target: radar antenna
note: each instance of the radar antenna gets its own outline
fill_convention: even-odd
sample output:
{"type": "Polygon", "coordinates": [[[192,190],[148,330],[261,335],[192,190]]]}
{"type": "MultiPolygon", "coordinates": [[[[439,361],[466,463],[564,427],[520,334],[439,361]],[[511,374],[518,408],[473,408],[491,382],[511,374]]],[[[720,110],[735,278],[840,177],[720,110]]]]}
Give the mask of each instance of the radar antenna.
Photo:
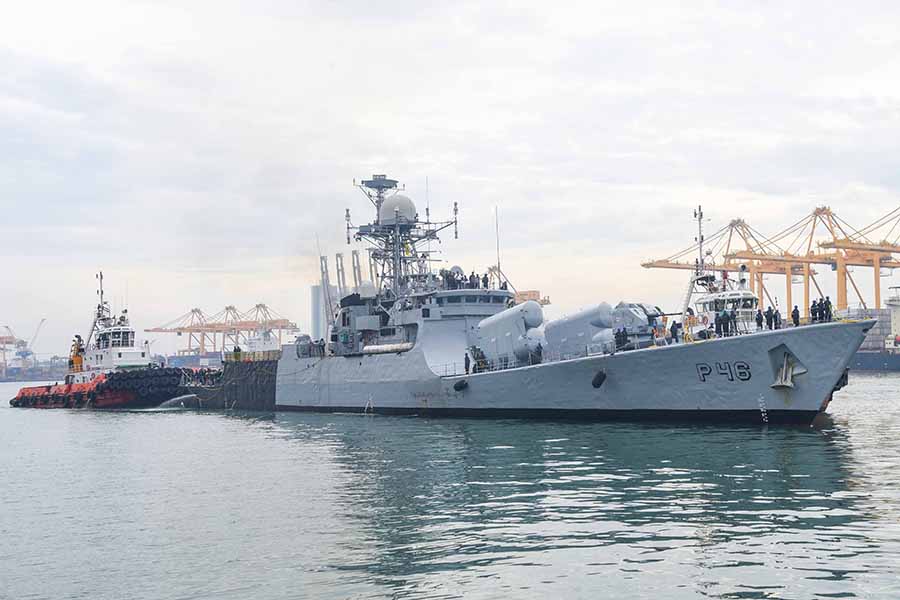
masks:
{"type": "MultiPolygon", "coordinates": [[[[354,178],[354,185],[359,188],[376,208],[376,223],[378,223],[380,212],[385,199],[385,194],[391,191],[396,191],[398,187],[398,180],[390,179],[384,174],[374,174],[371,179],[365,180],[361,180],[358,185],[354,178]]],[[[346,215],[349,219],[349,208],[346,215]]]]}
{"type": "Polygon", "coordinates": [[[390,192],[398,189],[398,181],[381,174],[354,184],[360,188],[376,209],[375,221],[367,225],[353,226],[348,208],[345,213],[347,240],[366,241],[372,246],[370,254],[381,288],[379,292],[380,296],[396,299],[409,294],[428,291],[437,287],[429,266],[431,254],[430,241],[440,242],[439,232],[453,225],[455,237],[458,237],[457,227],[458,205],[454,201],[452,221],[431,221],[429,207],[425,220],[421,220],[412,200],[405,196],[390,192]]]}

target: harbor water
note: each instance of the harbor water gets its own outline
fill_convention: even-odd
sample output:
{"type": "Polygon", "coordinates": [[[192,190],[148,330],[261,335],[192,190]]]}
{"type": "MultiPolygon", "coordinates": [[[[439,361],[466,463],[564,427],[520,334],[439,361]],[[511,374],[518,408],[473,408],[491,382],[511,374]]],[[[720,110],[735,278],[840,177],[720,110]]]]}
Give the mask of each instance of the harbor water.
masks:
{"type": "Polygon", "coordinates": [[[264,415],[162,411],[107,412],[13,409],[5,405],[19,384],[0,384],[0,484],[0,598],[180,599],[371,598],[900,598],[900,375],[851,375],[851,385],[836,395],[828,419],[812,427],[757,427],[420,418],[359,415],[277,413],[264,415]]]}

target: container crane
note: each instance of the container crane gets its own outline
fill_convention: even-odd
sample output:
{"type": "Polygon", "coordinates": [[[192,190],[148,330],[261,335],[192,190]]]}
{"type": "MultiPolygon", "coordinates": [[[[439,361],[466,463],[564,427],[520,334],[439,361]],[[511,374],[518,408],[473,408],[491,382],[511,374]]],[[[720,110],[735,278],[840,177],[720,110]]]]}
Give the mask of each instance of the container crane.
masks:
{"type": "Polygon", "coordinates": [[[900,252],[900,206],[863,228],[858,230],[851,229],[850,235],[842,229],[839,236],[835,235],[832,240],[819,243],[819,247],[827,249],[836,249],[842,251],[849,257],[859,262],[864,262],[873,267],[874,271],[873,287],[874,291],[874,308],[881,308],[881,286],[882,268],[895,268],[897,264],[892,255],[900,252]]]}
{"type": "MultiPolygon", "coordinates": [[[[808,311],[810,303],[810,281],[812,281],[821,297],[822,292],[812,276],[811,266],[817,264],[827,265],[836,272],[837,284],[836,309],[844,310],[848,309],[848,282],[864,309],[868,306],[848,267],[874,267],[876,271],[876,290],[874,307],[879,308],[881,303],[879,274],[882,267],[892,268],[900,266],[900,262],[894,261],[890,255],[884,256],[872,251],[865,252],[841,247],[857,244],[848,232],[860,233],[826,206],[817,208],[809,215],[769,239],[773,244],[784,243],[786,249],[777,256],[771,256],[767,259],[803,268],[804,310],[808,311]],[[820,236],[827,237],[827,241],[815,243],[820,236]]],[[[742,251],[734,254],[734,258],[750,258],[749,254],[742,251]]],[[[785,289],[790,303],[790,281],[785,289]]]]}
{"type": "Polygon", "coordinates": [[[713,233],[695,241],[693,245],[663,259],[649,261],[641,263],[644,268],[659,268],[696,271],[699,267],[699,259],[695,258],[700,250],[702,243],[706,248],[703,268],[707,270],[729,272],[740,272],[743,265],[747,268],[750,289],[758,295],[761,305],[767,298],[771,304],[775,304],[764,284],[763,275],[768,274],[784,275],[788,277],[802,272],[800,267],[787,265],[771,258],[776,255],[768,239],[746,223],[743,219],[735,219],[713,233]],[[743,257],[738,257],[740,253],[745,253],[743,257]]]}
{"type": "MultiPolygon", "coordinates": [[[[732,272],[741,264],[747,264],[752,289],[758,293],[761,302],[769,295],[763,284],[763,274],[780,274],[786,277],[785,295],[787,305],[792,305],[792,277],[799,274],[803,287],[803,311],[807,316],[811,300],[811,285],[823,297],[823,292],[816,278],[815,265],[826,265],[836,273],[837,292],[835,305],[838,310],[846,310],[848,306],[848,288],[852,289],[863,308],[869,307],[849,267],[872,267],[874,271],[874,308],[881,308],[881,283],[882,269],[900,268],[900,262],[893,256],[900,253],[900,207],[891,211],[871,224],[861,229],[854,228],[828,207],[822,206],[816,208],[808,215],[770,237],[763,236],[740,219],[736,219],[704,240],[711,248],[705,253],[711,258],[706,268],[732,272]]],[[[695,269],[697,261],[689,262],[682,259],[696,254],[700,243],[664,259],[642,263],[645,268],[695,269]]]]}
{"type": "Polygon", "coordinates": [[[179,335],[188,334],[188,346],[186,350],[178,351],[180,355],[200,353],[202,354],[210,350],[214,352],[245,343],[249,335],[260,330],[268,330],[274,332],[280,344],[284,332],[295,332],[299,329],[296,324],[281,316],[265,304],[258,303],[245,312],[241,312],[232,305],[227,306],[221,311],[209,317],[201,309],[195,308],[172,321],[161,326],[144,330],[149,333],[175,333],[179,335]]]}
{"type": "Polygon", "coordinates": [[[12,346],[16,355],[24,361],[31,360],[33,366],[37,366],[37,361],[33,350],[34,344],[47,318],[42,318],[30,340],[28,341],[18,337],[9,325],[4,326],[9,335],[0,337],[0,356],[5,367],[7,363],[6,358],[7,346],[12,346]]]}
{"type": "Polygon", "coordinates": [[[31,339],[28,344],[28,347],[33,350],[36,341],[40,333],[42,328],[46,321],[46,318],[42,318],[37,327],[31,339]]]}

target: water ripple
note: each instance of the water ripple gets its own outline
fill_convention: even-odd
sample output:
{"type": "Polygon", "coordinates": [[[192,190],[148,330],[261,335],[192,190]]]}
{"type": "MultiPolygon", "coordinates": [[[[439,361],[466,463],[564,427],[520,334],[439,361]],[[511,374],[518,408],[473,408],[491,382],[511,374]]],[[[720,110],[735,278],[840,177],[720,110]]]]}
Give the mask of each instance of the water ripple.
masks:
{"type": "Polygon", "coordinates": [[[545,598],[645,597],[650,598],[898,598],[900,589],[900,377],[859,377],[834,400],[832,419],[815,428],[754,428],[400,418],[351,415],[233,415],[182,413],[104,413],[3,410],[0,414],[0,479],[4,484],[4,509],[0,514],[0,594],[16,598],[545,598]]]}

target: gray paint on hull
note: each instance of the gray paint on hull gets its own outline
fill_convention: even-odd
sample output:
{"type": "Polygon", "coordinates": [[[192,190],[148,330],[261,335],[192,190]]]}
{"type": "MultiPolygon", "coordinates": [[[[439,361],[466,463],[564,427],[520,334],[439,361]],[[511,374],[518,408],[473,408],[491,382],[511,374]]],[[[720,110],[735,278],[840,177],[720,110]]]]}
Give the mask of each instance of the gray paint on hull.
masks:
{"type": "Polygon", "coordinates": [[[489,373],[441,378],[431,370],[421,343],[411,351],[399,354],[309,359],[297,358],[294,346],[286,345],[277,370],[276,403],[278,408],[312,410],[359,410],[407,412],[526,411],[639,411],[708,411],[712,413],[782,411],[816,414],[823,408],[872,322],[823,324],[703,342],[576,359],[489,373]],[[777,374],[769,353],[783,344],[809,371],[794,377],[794,389],[772,389],[777,374]],[[727,366],[746,362],[750,367],[750,380],[729,380],[727,366]],[[602,369],[608,376],[599,390],[591,385],[596,373],[602,369]],[[703,378],[697,373],[699,364],[709,365],[713,373],[703,378]],[[461,391],[454,390],[454,384],[463,379],[469,384],[461,391]],[[725,374],[717,374],[720,365],[725,374]]]}

